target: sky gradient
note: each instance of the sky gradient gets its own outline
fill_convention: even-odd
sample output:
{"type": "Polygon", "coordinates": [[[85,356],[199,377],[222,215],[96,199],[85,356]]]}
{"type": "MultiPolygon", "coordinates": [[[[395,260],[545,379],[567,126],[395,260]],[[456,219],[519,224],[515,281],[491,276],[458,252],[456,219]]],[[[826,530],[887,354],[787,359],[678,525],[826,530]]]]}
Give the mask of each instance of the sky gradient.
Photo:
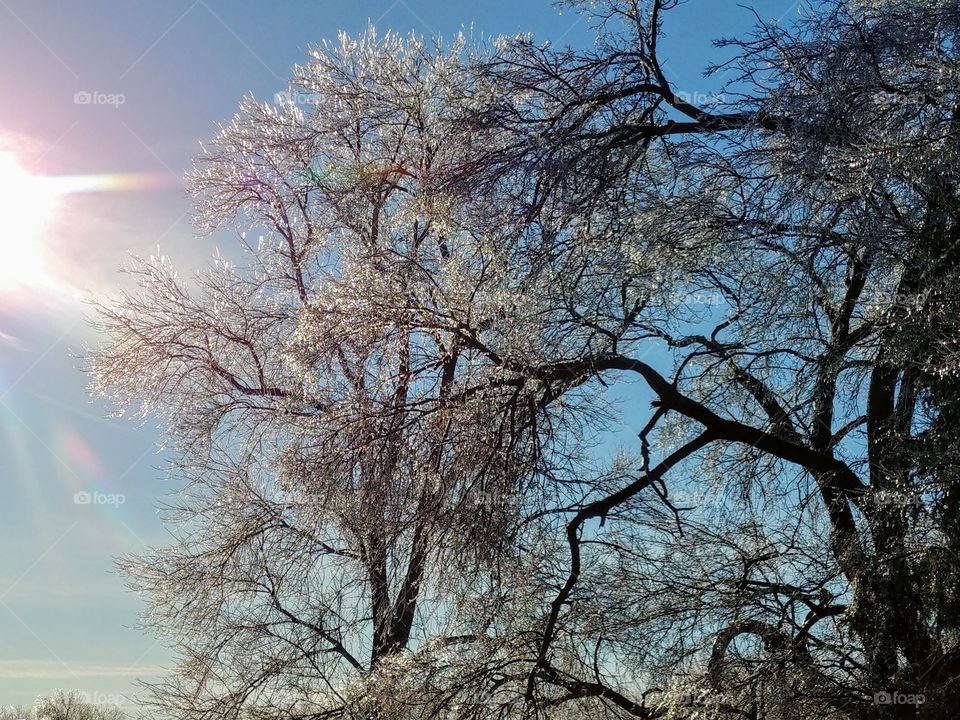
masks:
{"type": "MultiPolygon", "coordinates": [[[[106,408],[90,400],[78,355],[97,338],[88,326],[83,298],[108,292],[121,281],[116,271],[129,253],[150,254],[158,247],[184,270],[201,267],[225,238],[198,238],[192,231],[181,179],[201,141],[213,136],[215,122],[228,120],[246,92],[265,100],[284,90],[290,66],[305,59],[307,47],[342,31],[360,33],[370,21],[379,29],[449,37],[462,30],[478,38],[525,32],[561,44],[586,45],[592,37],[587,21],[574,13],[559,14],[547,0],[282,0],[274,3],[225,0],[0,0],[0,150],[12,151],[29,172],[53,176],[136,174],[137,180],[108,191],[71,194],[61,202],[40,236],[52,285],[0,288],[0,706],[28,702],[54,688],[78,688],[100,702],[115,702],[134,692],[134,679],[155,677],[170,660],[163,648],[134,627],[141,604],[112,569],[115,557],[166,542],[154,506],[171,487],[164,481],[155,428],[107,417],[106,408]]],[[[666,62],[678,89],[691,93],[712,93],[720,80],[701,77],[703,65],[716,58],[709,40],[739,33],[753,21],[746,10],[727,0],[689,0],[667,19],[666,62]]],[[[803,6],[790,0],[758,0],[751,5],[766,19],[793,21],[803,6]]]]}

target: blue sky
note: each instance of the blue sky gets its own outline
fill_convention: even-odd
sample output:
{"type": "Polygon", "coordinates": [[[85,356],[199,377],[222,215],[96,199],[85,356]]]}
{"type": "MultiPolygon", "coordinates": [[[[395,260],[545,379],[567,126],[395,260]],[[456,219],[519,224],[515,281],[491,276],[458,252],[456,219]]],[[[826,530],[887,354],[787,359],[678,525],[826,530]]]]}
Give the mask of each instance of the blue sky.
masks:
{"type": "MultiPolygon", "coordinates": [[[[201,142],[213,134],[215,122],[228,119],[245,92],[267,99],[284,89],[289,67],[305,58],[306,47],[344,30],[357,34],[371,21],[380,29],[450,36],[463,29],[481,37],[532,31],[539,38],[582,46],[592,38],[586,21],[571,13],[560,14],[545,0],[281,0],[271,3],[249,0],[0,0],[0,149],[12,150],[30,172],[51,176],[147,173],[150,181],[145,189],[72,195],[60,205],[39,237],[51,275],[70,292],[51,292],[48,287],[0,287],[0,697],[0,704],[24,703],[56,687],[80,689],[103,701],[133,692],[135,677],[154,677],[170,660],[160,645],[133,628],[140,605],[112,569],[113,558],[164,542],[165,534],[153,507],[165,491],[153,427],[105,417],[105,409],[89,400],[76,355],[83,344],[97,341],[84,320],[85,307],[73,297],[84,292],[104,293],[120,281],[115,271],[129,252],[150,253],[158,246],[181,268],[199,267],[214,250],[217,239],[195,237],[179,180],[201,142]]],[[[689,0],[667,19],[666,61],[678,90],[708,94],[717,84],[701,77],[701,67],[715,56],[708,41],[740,32],[752,22],[748,12],[728,0],[689,0]]],[[[791,21],[799,11],[793,0],[756,0],[752,4],[763,18],[791,21]]],[[[0,239],[0,264],[11,257],[0,239]]]]}

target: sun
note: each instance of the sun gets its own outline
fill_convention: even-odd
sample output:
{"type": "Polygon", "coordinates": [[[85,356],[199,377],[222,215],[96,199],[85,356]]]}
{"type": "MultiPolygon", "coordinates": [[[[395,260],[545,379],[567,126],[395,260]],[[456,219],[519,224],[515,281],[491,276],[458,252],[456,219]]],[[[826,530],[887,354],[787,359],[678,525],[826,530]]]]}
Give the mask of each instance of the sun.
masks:
{"type": "Polygon", "coordinates": [[[60,297],[77,298],[77,289],[65,271],[70,263],[50,252],[55,245],[50,239],[51,225],[61,200],[69,196],[109,192],[135,192],[165,188],[171,184],[168,175],[153,173],[131,173],[41,176],[30,173],[18,161],[15,153],[0,149],[0,295],[7,296],[16,291],[42,288],[60,297]]]}
{"type": "Polygon", "coordinates": [[[24,170],[12,153],[0,151],[0,293],[24,287],[48,284],[49,277],[45,265],[42,231],[50,218],[60,195],[47,179],[33,175],[24,170]]]}

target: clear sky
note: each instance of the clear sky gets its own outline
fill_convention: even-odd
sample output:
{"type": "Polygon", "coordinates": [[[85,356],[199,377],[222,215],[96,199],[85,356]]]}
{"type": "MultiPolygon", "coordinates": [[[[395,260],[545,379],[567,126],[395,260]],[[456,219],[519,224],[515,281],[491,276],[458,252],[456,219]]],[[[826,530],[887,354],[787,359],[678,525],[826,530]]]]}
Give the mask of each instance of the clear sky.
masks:
{"type": "MultiPolygon", "coordinates": [[[[0,704],[26,703],[56,687],[80,689],[103,702],[134,692],[133,679],[154,677],[169,660],[163,648],[134,628],[140,604],[112,568],[114,557],[164,542],[165,535],[154,508],[169,486],[163,482],[154,428],[106,418],[104,407],[89,401],[76,356],[83,344],[97,341],[85,323],[84,293],[104,293],[120,281],[115,271],[128,252],[149,253],[159,246],[182,269],[201,266],[222,239],[194,236],[180,179],[201,141],[212,135],[215,122],[228,119],[246,92],[267,100],[284,89],[289,67],[305,58],[306,48],[343,30],[357,34],[371,21],[380,29],[450,36],[463,29],[480,38],[523,31],[563,44],[584,45],[592,38],[586,22],[575,14],[560,14],[545,0],[0,0],[0,151],[11,151],[28,172],[49,176],[97,176],[80,184],[93,191],[63,197],[27,249],[11,230],[22,226],[10,216],[31,201],[1,200],[0,281],[0,704]],[[110,183],[100,176],[138,174],[110,183]]],[[[717,88],[717,79],[703,80],[700,69],[715,57],[709,40],[741,32],[752,18],[739,4],[751,4],[764,19],[793,21],[803,7],[792,0],[689,0],[667,19],[666,61],[678,90],[707,94],[717,88]]],[[[0,192],[22,192],[9,182],[0,192]]]]}

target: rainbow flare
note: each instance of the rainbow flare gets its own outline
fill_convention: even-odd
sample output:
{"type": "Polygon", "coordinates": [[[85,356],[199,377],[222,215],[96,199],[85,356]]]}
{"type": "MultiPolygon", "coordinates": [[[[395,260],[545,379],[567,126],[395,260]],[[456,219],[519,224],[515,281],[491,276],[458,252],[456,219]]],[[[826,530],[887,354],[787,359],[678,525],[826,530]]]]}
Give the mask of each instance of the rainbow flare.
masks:
{"type": "Polygon", "coordinates": [[[119,174],[101,174],[58,176],[48,176],[43,179],[56,194],[61,195],[79,193],[140,191],[168,187],[175,184],[173,176],[165,173],[121,173],[119,174]]]}

